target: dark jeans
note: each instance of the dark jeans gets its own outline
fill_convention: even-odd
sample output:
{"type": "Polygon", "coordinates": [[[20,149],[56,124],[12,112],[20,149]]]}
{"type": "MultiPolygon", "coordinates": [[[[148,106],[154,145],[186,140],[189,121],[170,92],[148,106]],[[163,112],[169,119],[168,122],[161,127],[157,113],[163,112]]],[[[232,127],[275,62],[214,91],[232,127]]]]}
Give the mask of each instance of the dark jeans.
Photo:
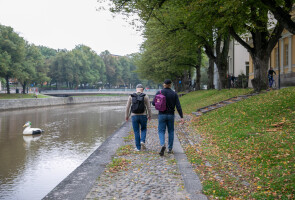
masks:
{"type": "Polygon", "coordinates": [[[134,132],[135,138],[135,143],[138,150],[142,149],[141,148],[141,146],[140,142],[144,142],[144,144],[146,139],[147,123],[147,116],[145,115],[135,115],[133,116],[132,117],[132,124],[134,132]],[[140,132],[140,128],[141,130],[141,135],[140,132]]]}
{"type": "Polygon", "coordinates": [[[269,82],[269,87],[271,88],[274,80],[273,77],[274,76],[268,76],[269,82]]]}
{"type": "Polygon", "coordinates": [[[158,133],[161,147],[165,145],[165,136],[166,126],[168,129],[168,149],[171,149],[172,151],[174,139],[174,120],[175,116],[171,114],[159,114],[158,117],[158,133]]]}

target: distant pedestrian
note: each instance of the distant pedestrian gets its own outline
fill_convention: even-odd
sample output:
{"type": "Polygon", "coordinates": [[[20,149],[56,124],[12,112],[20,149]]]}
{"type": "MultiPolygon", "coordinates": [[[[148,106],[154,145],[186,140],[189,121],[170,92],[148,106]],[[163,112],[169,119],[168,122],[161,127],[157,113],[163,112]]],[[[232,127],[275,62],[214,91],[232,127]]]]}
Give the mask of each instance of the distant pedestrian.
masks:
{"type": "Polygon", "coordinates": [[[232,88],[231,87],[231,82],[232,78],[230,74],[227,75],[228,85],[228,89],[232,88]]]}
{"type": "Polygon", "coordinates": [[[269,86],[271,89],[274,81],[273,77],[275,73],[276,76],[276,73],[271,66],[270,69],[268,71],[268,76],[269,86]]]}
{"type": "Polygon", "coordinates": [[[231,78],[231,87],[234,88],[236,87],[236,78],[232,73],[231,78]]]}
{"type": "Polygon", "coordinates": [[[135,139],[136,151],[140,151],[142,148],[143,150],[147,147],[145,146],[147,127],[147,120],[152,118],[151,117],[151,109],[148,95],[144,94],[143,92],[144,88],[141,83],[136,86],[136,93],[131,94],[128,99],[126,107],[125,118],[127,122],[131,114],[131,116],[133,129],[134,131],[135,139]]]}
{"type": "MultiPolygon", "coordinates": [[[[168,153],[172,153],[174,138],[174,122],[175,114],[174,116],[175,108],[175,106],[181,118],[182,123],[183,121],[183,114],[182,110],[177,93],[174,92],[171,88],[171,84],[172,84],[171,80],[167,79],[168,80],[165,80],[163,85],[164,89],[160,91],[159,91],[155,94],[157,95],[161,93],[166,97],[166,110],[162,111],[159,110],[158,121],[158,132],[161,148],[160,153],[159,151],[160,156],[163,156],[166,148],[165,141],[165,136],[166,126],[168,130],[168,153]]],[[[156,104],[155,100],[156,98],[155,97],[152,104],[155,106],[156,104]]]]}

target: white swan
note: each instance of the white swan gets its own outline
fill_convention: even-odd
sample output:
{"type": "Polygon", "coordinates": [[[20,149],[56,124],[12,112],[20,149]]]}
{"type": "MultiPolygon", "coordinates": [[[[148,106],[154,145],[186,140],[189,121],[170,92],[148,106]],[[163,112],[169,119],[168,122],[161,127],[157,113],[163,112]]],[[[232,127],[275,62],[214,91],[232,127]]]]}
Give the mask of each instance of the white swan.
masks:
{"type": "Polygon", "coordinates": [[[23,135],[31,135],[40,134],[45,131],[39,128],[31,128],[31,123],[29,120],[28,123],[27,121],[23,127],[26,127],[23,132],[23,135]]]}

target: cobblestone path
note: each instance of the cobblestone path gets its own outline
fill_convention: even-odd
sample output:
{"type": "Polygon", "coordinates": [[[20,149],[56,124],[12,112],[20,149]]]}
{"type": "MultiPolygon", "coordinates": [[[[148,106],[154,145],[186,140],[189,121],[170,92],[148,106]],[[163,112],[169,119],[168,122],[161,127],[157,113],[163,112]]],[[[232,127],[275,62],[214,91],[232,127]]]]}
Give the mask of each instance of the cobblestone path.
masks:
{"type": "MultiPolygon", "coordinates": [[[[110,172],[107,168],[98,178],[92,189],[86,197],[87,200],[92,199],[159,199],[172,200],[190,199],[190,194],[186,191],[183,178],[179,170],[174,154],[168,154],[165,151],[165,155],[161,158],[159,155],[160,146],[157,131],[157,120],[151,120],[148,124],[148,128],[146,146],[146,150],[138,152],[134,151],[135,146],[133,137],[126,141],[123,146],[127,147],[129,144],[129,150],[127,154],[123,155],[118,155],[118,151],[114,158],[123,158],[129,161],[126,169],[118,172],[110,172]]],[[[166,146],[167,144],[167,134],[166,132],[166,146]]],[[[130,132],[131,136],[134,134],[130,132]]]]}

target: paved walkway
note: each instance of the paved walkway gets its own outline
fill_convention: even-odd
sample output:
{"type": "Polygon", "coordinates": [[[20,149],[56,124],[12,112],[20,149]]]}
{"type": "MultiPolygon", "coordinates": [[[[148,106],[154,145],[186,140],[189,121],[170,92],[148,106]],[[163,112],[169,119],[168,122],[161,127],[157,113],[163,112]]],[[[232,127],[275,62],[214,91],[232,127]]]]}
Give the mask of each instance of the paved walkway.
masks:
{"type": "MultiPolygon", "coordinates": [[[[125,155],[120,155],[116,154],[114,157],[128,160],[130,162],[125,170],[113,173],[108,171],[108,168],[100,175],[94,184],[92,189],[86,197],[87,200],[92,199],[166,199],[164,200],[171,199],[207,199],[205,195],[201,194],[202,187],[197,175],[194,172],[184,153],[177,136],[175,134],[174,149],[174,154],[166,154],[161,158],[158,153],[160,149],[159,141],[157,131],[157,120],[153,119],[148,124],[148,128],[146,145],[147,149],[144,151],[137,152],[133,150],[135,146],[133,137],[122,146],[129,145],[129,152],[125,155]]],[[[133,131],[129,133],[133,136],[133,131]]],[[[166,144],[167,142],[167,133],[166,135],[166,144]]]]}
{"type": "Polygon", "coordinates": [[[229,104],[235,103],[248,98],[254,96],[258,95],[260,93],[249,93],[251,94],[242,95],[235,97],[230,98],[226,100],[221,101],[217,103],[197,109],[196,112],[191,113],[194,114],[198,117],[206,113],[225,106],[229,104]]]}

